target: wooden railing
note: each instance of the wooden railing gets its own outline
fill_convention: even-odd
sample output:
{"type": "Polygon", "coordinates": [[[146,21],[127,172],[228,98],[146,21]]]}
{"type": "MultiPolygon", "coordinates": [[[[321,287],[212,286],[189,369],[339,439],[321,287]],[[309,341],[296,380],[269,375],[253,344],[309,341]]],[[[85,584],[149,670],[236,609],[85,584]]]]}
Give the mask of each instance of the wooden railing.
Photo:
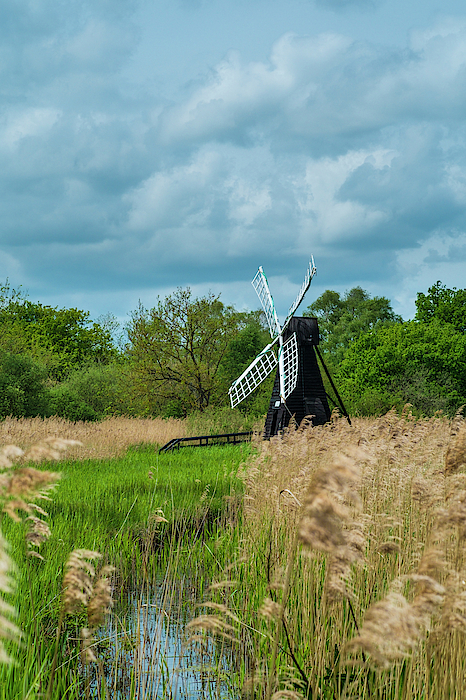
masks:
{"type": "Polygon", "coordinates": [[[251,440],[253,433],[251,430],[246,432],[228,433],[223,434],[196,436],[191,437],[175,438],[171,440],[159,449],[159,453],[167,452],[182,447],[195,447],[225,444],[237,444],[251,440]]]}

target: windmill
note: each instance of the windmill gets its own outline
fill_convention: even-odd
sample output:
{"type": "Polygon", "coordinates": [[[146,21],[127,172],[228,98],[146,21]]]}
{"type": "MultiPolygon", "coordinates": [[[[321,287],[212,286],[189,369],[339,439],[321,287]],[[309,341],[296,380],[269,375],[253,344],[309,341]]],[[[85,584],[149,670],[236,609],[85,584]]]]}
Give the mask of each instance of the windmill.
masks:
{"type": "Polygon", "coordinates": [[[344,414],[349,418],[318,349],[319,335],[317,320],[312,318],[294,316],[306,293],[316,272],[314,260],[312,256],[302,286],[281,327],[268,283],[262,267],[260,267],[252,282],[264,311],[272,340],[229,388],[230,405],[233,409],[246,398],[278,367],[264,430],[264,437],[269,438],[287,426],[293,414],[299,424],[304,417],[311,415],[313,425],[322,424],[328,421],[330,417],[329,398],[325,390],[317,361],[316,351],[319,357],[344,414]]]}

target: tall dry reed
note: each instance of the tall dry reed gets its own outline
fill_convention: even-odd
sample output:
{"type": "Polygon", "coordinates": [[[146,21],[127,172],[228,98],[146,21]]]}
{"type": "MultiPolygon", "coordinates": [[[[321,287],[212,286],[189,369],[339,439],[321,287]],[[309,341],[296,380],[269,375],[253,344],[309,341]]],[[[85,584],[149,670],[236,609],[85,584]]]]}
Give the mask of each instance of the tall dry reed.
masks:
{"type": "Polygon", "coordinates": [[[378,419],[354,418],[352,427],[336,415],[328,425],[314,428],[306,426],[259,444],[257,457],[242,472],[246,486],[242,556],[252,577],[238,565],[235,578],[242,579],[243,588],[236,594],[242,605],[232,608],[244,624],[242,638],[253,664],[256,692],[271,697],[276,693],[297,693],[305,697],[425,697],[427,683],[429,697],[442,698],[454,687],[465,688],[466,666],[459,637],[466,631],[466,421],[460,413],[451,421],[440,415],[427,419],[415,419],[407,406],[401,416],[392,411],[378,419]]]}
{"type": "Polygon", "coordinates": [[[38,443],[52,435],[60,438],[77,440],[85,445],[78,450],[69,450],[69,456],[81,459],[108,458],[124,454],[130,446],[146,443],[162,445],[174,438],[186,436],[185,421],[177,419],[112,417],[96,423],[74,422],[60,418],[7,418],[0,422],[0,444],[13,444],[23,448],[32,443],[38,443]]]}

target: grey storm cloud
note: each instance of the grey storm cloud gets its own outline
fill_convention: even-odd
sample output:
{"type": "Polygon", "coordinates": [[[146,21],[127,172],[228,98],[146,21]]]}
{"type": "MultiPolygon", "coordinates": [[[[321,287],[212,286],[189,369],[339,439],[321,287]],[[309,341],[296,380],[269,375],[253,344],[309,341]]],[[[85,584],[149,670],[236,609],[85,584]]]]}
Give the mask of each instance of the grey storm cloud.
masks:
{"type": "MultiPolygon", "coordinates": [[[[173,288],[180,284],[230,284],[250,278],[259,263],[275,276],[286,275],[297,284],[311,252],[328,272],[320,277],[330,287],[333,274],[341,285],[383,277],[388,282],[396,278],[397,254],[404,249],[415,249],[438,233],[452,236],[451,246],[462,246],[454,237],[466,227],[466,153],[463,122],[466,109],[466,24],[450,21],[413,34],[404,49],[389,48],[333,33],[305,37],[287,32],[273,44],[268,61],[244,61],[238,52],[230,51],[220,63],[185,87],[169,102],[146,84],[134,85],[125,70],[137,44],[136,2],[110,0],[95,2],[6,0],[0,11],[0,79],[2,83],[0,120],[1,256],[6,274],[34,289],[57,295],[66,288],[86,292],[156,287],[173,288]]],[[[338,10],[351,3],[326,1],[326,7],[338,10]]],[[[422,254],[429,265],[435,258],[435,252],[422,254]]],[[[437,251],[438,260],[444,260],[446,253],[437,251]]]]}

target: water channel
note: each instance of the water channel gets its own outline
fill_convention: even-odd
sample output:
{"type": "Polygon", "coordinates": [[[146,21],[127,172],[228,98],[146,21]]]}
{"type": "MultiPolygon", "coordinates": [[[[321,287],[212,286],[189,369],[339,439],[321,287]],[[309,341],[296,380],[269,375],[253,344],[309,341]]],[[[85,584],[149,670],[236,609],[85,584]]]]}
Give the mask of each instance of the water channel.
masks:
{"type": "MultiPolygon", "coordinates": [[[[152,586],[145,584],[143,590],[129,592],[124,605],[116,609],[103,633],[101,646],[104,650],[106,684],[110,695],[115,700],[159,700],[195,700],[209,698],[217,700],[231,700],[239,695],[231,686],[229,670],[232,666],[233,650],[209,640],[203,648],[189,641],[190,635],[186,627],[187,623],[202,612],[195,604],[198,600],[192,576],[181,575],[174,581],[158,581],[152,586]]],[[[94,697],[98,697],[96,680],[93,690],[94,697]]]]}

